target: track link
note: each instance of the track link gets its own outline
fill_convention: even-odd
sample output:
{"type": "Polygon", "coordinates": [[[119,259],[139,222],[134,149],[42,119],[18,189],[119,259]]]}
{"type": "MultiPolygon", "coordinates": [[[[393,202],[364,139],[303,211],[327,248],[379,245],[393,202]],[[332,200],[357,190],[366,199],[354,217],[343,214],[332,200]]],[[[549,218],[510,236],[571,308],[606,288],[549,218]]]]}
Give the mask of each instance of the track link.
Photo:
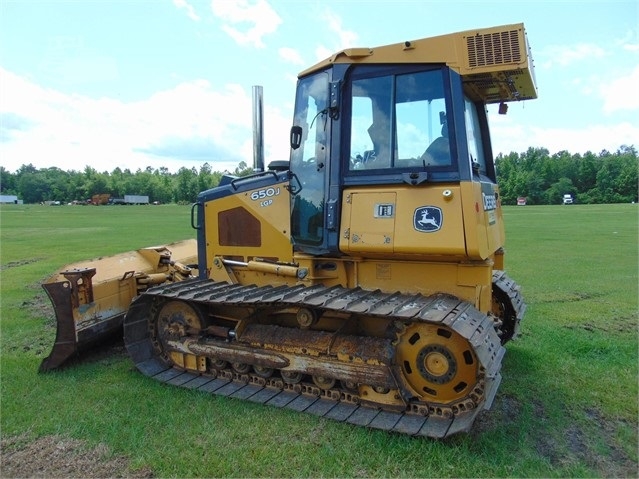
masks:
{"type": "Polygon", "coordinates": [[[526,305],[523,299],[520,286],[513,280],[502,270],[494,270],[492,280],[493,288],[493,300],[496,305],[495,315],[499,317],[500,324],[499,329],[502,345],[519,335],[520,325],[526,310],[526,305]]]}
{"type": "MultiPolygon", "coordinates": [[[[495,329],[493,318],[480,312],[468,303],[444,294],[429,296],[349,289],[338,286],[243,286],[196,279],[152,288],[134,300],[125,318],[124,337],[128,352],[138,369],[148,377],[172,385],[307,413],[346,423],[410,435],[441,438],[469,430],[478,414],[491,405],[501,380],[500,369],[505,350],[495,329]],[[156,304],[170,300],[180,300],[192,304],[251,308],[258,312],[262,308],[319,308],[325,311],[359,314],[393,320],[404,327],[417,323],[441,325],[453,330],[468,341],[481,367],[477,383],[467,397],[448,405],[409,400],[401,410],[389,410],[360,397],[357,392],[338,388],[322,389],[309,382],[289,383],[278,377],[265,378],[253,373],[240,373],[230,368],[198,372],[177,367],[161,352],[152,337],[153,312],[156,304]]],[[[498,278],[516,297],[518,288],[503,275],[498,278]]],[[[398,366],[393,373],[396,378],[400,374],[398,366]]],[[[399,386],[402,393],[406,393],[406,387],[399,386]]]]}

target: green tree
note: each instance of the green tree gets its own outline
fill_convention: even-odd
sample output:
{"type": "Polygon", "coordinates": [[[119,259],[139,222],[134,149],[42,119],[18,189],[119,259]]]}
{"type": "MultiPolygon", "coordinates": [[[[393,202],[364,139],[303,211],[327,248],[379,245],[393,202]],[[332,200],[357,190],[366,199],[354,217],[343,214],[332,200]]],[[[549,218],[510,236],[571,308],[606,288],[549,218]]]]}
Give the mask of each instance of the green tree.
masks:
{"type": "Polygon", "coordinates": [[[235,169],[232,175],[242,177],[247,176],[253,173],[254,173],[254,169],[251,167],[249,167],[245,161],[241,161],[235,169]]]}
{"type": "MultiPolygon", "coordinates": [[[[588,152],[582,156],[563,151],[551,155],[545,148],[530,148],[525,152],[498,156],[495,160],[502,204],[515,204],[519,196],[526,196],[529,204],[559,204],[564,193],[570,193],[581,203],[608,203],[638,201],[638,184],[639,160],[635,146],[622,146],[616,152],[602,151],[598,155],[588,152]]],[[[127,194],[149,195],[150,201],[191,203],[195,201],[199,193],[218,185],[224,173],[213,171],[209,163],[203,163],[198,171],[194,168],[182,168],[174,175],[165,167],[140,169],[133,173],[128,169],[115,168],[112,173],[100,172],[87,165],[83,171],[64,171],[55,167],[38,170],[31,164],[21,166],[14,175],[0,166],[0,191],[4,194],[15,194],[28,203],[52,200],[69,202],[75,200],[84,201],[95,194],[108,193],[118,199],[127,194]]],[[[240,162],[230,175],[243,178],[255,171],[244,162],[240,162]]]]}
{"type": "Polygon", "coordinates": [[[639,179],[638,175],[639,167],[639,159],[635,148],[623,146],[618,152],[620,165],[619,172],[616,183],[616,188],[619,198],[623,202],[636,202],[639,200],[638,195],[638,189],[639,179]]]}
{"type": "Polygon", "coordinates": [[[205,191],[217,185],[214,179],[213,174],[211,167],[208,162],[205,162],[200,168],[198,176],[198,191],[200,192],[205,191]]]}
{"type": "Polygon", "coordinates": [[[198,177],[197,171],[194,168],[190,169],[183,167],[178,171],[174,191],[174,198],[177,203],[192,203],[196,201],[199,192],[198,177]]]}
{"type": "Polygon", "coordinates": [[[154,178],[154,201],[157,201],[161,203],[169,203],[173,201],[173,179],[168,170],[169,169],[163,167],[158,170],[156,169],[153,174],[154,178]]]}
{"type": "Polygon", "coordinates": [[[575,184],[579,192],[586,192],[594,188],[595,188],[599,160],[593,153],[587,152],[582,158],[578,157],[576,160],[576,168],[577,172],[576,177],[575,184]]]}
{"type": "Polygon", "coordinates": [[[11,173],[2,166],[0,166],[0,193],[4,195],[17,195],[17,177],[11,173]]]}
{"type": "Polygon", "coordinates": [[[51,195],[51,199],[61,201],[66,203],[72,201],[73,196],[70,190],[71,183],[70,182],[70,173],[54,166],[45,170],[41,170],[45,175],[50,185],[51,195]]]}
{"type": "Polygon", "coordinates": [[[48,179],[44,173],[38,171],[33,173],[29,172],[20,175],[18,182],[18,195],[26,203],[36,203],[53,200],[51,196],[51,186],[48,179]]]}
{"type": "Polygon", "coordinates": [[[545,203],[550,204],[562,204],[563,194],[570,194],[574,197],[576,193],[576,189],[573,184],[570,178],[562,177],[556,182],[552,184],[550,188],[546,190],[546,199],[545,203]]]}

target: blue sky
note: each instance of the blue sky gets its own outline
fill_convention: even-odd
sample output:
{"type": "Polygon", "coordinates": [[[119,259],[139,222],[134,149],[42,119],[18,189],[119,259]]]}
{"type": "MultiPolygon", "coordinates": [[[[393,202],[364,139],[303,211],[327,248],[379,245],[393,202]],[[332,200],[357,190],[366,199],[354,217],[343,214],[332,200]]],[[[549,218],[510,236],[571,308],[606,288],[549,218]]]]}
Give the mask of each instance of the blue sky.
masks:
{"type": "Polygon", "coordinates": [[[511,105],[507,116],[498,115],[492,107],[489,112],[494,153],[524,152],[530,147],[546,147],[551,154],[563,150],[573,153],[615,151],[622,145],[639,145],[639,4],[636,0],[582,1],[433,1],[175,0],[72,1],[0,0],[0,165],[13,172],[29,162],[39,169],[54,166],[67,170],[82,170],[88,165],[100,171],[165,167],[174,173],[182,166],[199,168],[206,161],[216,171],[233,170],[240,161],[252,162],[251,85],[264,87],[265,162],[288,159],[288,141],[297,73],[335,52],[348,47],[371,47],[458,31],[524,22],[531,46],[540,98],[511,105]]]}

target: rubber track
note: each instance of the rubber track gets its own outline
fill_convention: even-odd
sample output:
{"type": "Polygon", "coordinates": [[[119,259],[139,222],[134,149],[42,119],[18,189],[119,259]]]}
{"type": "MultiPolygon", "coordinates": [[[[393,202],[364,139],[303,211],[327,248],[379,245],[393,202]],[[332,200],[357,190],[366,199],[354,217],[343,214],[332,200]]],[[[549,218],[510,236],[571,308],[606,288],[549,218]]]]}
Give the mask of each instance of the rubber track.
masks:
{"type": "Polygon", "coordinates": [[[426,296],[363,290],[321,286],[243,286],[196,279],[156,287],[136,298],[130,307],[124,322],[124,338],[128,352],[138,369],[147,376],[167,384],[302,412],[356,425],[404,434],[440,438],[469,430],[479,412],[490,407],[501,380],[501,362],[505,351],[494,328],[492,319],[468,303],[447,295],[426,296]],[[349,400],[328,395],[324,397],[306,393],[309,389],[285,385],[283,389],[257,384],[247,375],[222,371],[222,378],[183,370],[168,364],[154,349],[148,332],[153,300],[160,296],[169,299],[177,299],[197,303],[215,303],[219,305],[253,305],[257,308],[261,305],[288,307],[292,305],[385,317],[392,316],[404,322],[418,321],[446,325],[467,339],[473,348],[484,372],[483,397],[469,407],[457,407],[452,410],[434,408],[424,416],[411,409],[401,412],[385,411],[349,400]]]}

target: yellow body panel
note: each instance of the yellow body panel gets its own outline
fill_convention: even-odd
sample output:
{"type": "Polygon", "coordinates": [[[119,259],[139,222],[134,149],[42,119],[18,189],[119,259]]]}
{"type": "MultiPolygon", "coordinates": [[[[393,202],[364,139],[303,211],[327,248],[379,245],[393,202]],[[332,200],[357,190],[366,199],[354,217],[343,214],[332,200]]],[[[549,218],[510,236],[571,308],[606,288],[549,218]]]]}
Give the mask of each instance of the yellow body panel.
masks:
{"type": "Polygon", "coordinates": [[[340,234],[340,250],[345,253],[360,255],[367,257],[378,257],[393,254],[393,257],[430,258],[443,255],[450,257],[464,258],[466,254],[464,240],[464,230],[463,219],[460,213],[462,204],[459,186],[439,184],[425,188],[403,187],[367,187],[347,189],[343,195],[343,207],[340,234]],[[442,212],[437,219],[429,215],[428,211],[415,217],[419,209],[425,207],[438,208],[442,212]],[[414,226],[415,222],[430,226],[429,230],[417,230],[414,226]]]}
{"type": "Polygon", "coordinates": [[[493,256],[497,250],[503,247],[505,239],[501,206],[498,197],[498,191],[495,185],[489,184],[484,184],[494,191],[494,196],[489,195],[482,191],[482,184],[474,182],[464,182],[460,184],[461,195],[463,199],[464,225],[467,251],[470,259],[485,259],[493,256]]]}
{"type": "Polygon", "coordinates": [[[223,256],[243,261],[247,261],[254,258],[263,258],[285,262],[292,262],[292,247],[290,241],[290,196],[283,183],[266,188],[261,188],[224,197],[205,203],[207,249],[206,247],[207,266],[212,265],[215,256],[223,256]]]}
{"type": "Polygon", "coordinates": [[[504,238],[500,206],[495,196],[496,186],[490,183],[464,182],[457,184],[431,184],[420,187],[406,185],[398,187],[374,186],[348,188],[343,194],[340,230],[340,249],[344,256],[334,258],[293,252],[288,229],[290,211],[289,192],[272,196],[267,204],[255,199],[259,189],[227,196],[205,204],[207,248],[207,263],[211,279],[241,284],[271,285],[318,284],[394,292],[430,294],[445,292],[466,300],[484,312],[490,311],[492,275],[496,254],[502,264],[504,238]],[[225,215],[240,222],[242,233],[235,244],[223,244],[229,240],[225,215]],[[244,262],[229,266],[224,260],[244,262]],[[304,274],[296,277],[296,270],[303,270],[304,274]],[[438,215],[429,212],[439,210],[438,215]]]}
{"type": "Polygon", "coordinates": [[[437,184],[422,188],[407,187],[364,187],[348,189],[343,194],[342,220],[340,230],[340,250],[345,253],[370,257],[381,257],[392,253],[394,258],[420,258],[449,261],[455,259],[484,260],[491,257],[504,243],[504,233],[502,217],[496,186],[490,183],[463,182],[458,185],[437,184]],[[432,210],[440,210],[437,214],[432,210]]]}
{"type": "Polygon", "coordinates": [[[426,295],[442,292],[454,295],[475,305],[479,310],[490,311],[491,302],[492,261],[472,263],[426,262],[417,262],[386,260],[365,260],[357,263],[357,277],[356,286],[369,290],[379,289],[385,292],[419,293],[426,295]]]}

